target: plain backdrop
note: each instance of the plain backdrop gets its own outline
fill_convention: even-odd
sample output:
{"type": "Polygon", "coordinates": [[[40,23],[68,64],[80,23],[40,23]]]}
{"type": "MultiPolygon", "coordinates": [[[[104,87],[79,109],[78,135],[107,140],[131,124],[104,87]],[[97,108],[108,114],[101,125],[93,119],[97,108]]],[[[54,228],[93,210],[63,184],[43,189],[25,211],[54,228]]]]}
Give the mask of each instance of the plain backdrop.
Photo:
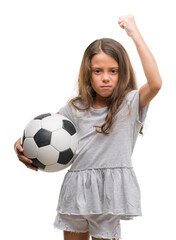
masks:
{"type": "Polygon", "coordinates": [[[56,112],[72,97],[77,94],[77,81],[81,60],[86,47],[97,38],[108,37],[113,38],[120,42],[127,50],[136,74],[138,87],[144,85],[146,80],[138,54],[133,41],[117,23],[120,16],[130,14],[134,15],[137,25],[147,44],[156,59],[163,82],[162,88],[156,98],[151,101],[144,128],[144,137],[139,136],[132,156],[132,162],[141,190],[142,217],[138,217],[133,220],[121,222],[122,240],[175,239],[176,235],[175,230],[176,199],[175,190],[176,177],[175,170],[176,165],[175,148],[176,124],[175,105],[176,88],[175,69],[176,41],[175,26],[176,18],[174,1],[169,0],[165,1],[153,0],[144,1],[136,0],[125,0],[121,1],[115,0],[73,0],[62,1],[50,0],[0,0],[0,104],[1,108],[0,129],[1,136],[0,141],[1,156],[0,177],[0,238],[4,240],[16,239],[23,240],[50,239],[54,240],[63,239],[63,232],[53,227],[58,199],[61,186],[64,176],[69,168],[56,173],[36,172],[28,169],[17,159],[13,147],[14,143],[21,135],[26,124],[34,117],[40,114],[50,112],[56,112]]]}

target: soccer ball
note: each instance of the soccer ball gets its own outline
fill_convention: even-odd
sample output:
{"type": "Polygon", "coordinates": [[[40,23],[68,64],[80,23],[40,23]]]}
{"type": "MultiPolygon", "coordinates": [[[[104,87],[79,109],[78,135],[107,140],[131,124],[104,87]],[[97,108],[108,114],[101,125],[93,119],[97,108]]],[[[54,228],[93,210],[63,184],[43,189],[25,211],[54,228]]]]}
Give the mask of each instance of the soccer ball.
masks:
{"type": "Polygon", "coordinates": [[[74,123],[64,116],[60,114],[52,113],[46,113],[36,117],[28,123],[24,130],[23,135],[21,139],[21,143],[24,149],[24,155],[29,158],[34,162],[31,164],[41,170],[48,172],[52,172],[59,171],[67,167],[72,164],[72,160],[77,148],[78,140],[76,129],[74,123]]]}

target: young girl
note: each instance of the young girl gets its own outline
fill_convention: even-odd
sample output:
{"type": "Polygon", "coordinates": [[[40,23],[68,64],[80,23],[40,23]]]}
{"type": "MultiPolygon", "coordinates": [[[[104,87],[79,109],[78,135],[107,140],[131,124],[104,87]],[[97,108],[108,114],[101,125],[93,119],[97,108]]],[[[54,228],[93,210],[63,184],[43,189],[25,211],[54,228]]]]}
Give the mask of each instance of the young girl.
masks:
{"type": "MultiPolygon", "coordinates": [[[[79,94],[61,109],[59,113],[69,118],[75,123],[79,138],[79,143],[72,166],[65,176],[61,189],[54,226],[64,231],[64,240],[88,240],[91,234],[92,240],[111,239],[121,239],[120,219],[129,220],[136,216],[141,216],[140,194],[140,190],[135,173],[132,166],[131,157],[139,132],[142,134],[142,128],[150,102],[156,95],[161,87],[162,81],[155,61],[150,51],[146,45],[136,25],[134,17],[130,15],[120,17],[118,23],[121,28],[126,30],[127,34],[131,37],[135,44],[141,60],[147,80],[147,82],[138,90],[134,73],[128,56],[125,50],[121,44],[114,40],[106,38],[97,40],[89,45],[84,54],[81,65],[78,82],[79,86],[79,94]]],[[[18,139],[15,144],[15,148],[19,159],[28,167],[32,169],[37,170],[34,166],[31,165],[32,161],[23,155],[23,149],[18,139]]]]}

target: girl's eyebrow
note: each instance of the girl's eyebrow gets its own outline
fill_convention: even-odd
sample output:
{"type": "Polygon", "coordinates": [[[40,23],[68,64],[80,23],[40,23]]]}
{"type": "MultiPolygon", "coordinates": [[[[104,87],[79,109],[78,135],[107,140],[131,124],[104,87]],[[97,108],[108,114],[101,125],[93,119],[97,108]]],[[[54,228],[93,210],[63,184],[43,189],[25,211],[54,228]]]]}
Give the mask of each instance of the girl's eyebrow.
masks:
{"type": "MultiPolygon", "coordinates": [[[[91,68],[94,68],[92,69],[97,68],[101,69],[101,67],[94,65],[96,66],[91,66],[91,68]]],[[[118,69],[120,67],[117,66],[113,66],[115,67],[109,67],[110,69],[114,68],[112,69],[118,69]]]]}

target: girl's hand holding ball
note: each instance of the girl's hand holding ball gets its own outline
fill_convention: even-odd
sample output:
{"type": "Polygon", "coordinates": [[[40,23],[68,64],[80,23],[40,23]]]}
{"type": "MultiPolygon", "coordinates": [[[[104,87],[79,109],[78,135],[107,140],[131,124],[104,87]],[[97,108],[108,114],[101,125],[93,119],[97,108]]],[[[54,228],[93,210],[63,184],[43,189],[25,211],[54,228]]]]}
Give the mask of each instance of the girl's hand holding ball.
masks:
{"type": "Polygon", "coordinates": [[[21,144],[21,138],[20,138],[15,142],[14,147],[14,149],[16,153],[18,158],[22,163],[26,165],[26,167],[27,167],[33,170],[37,171],[39,170],[35,167],[30,164],[32,164],[32,160],[26,157],[23,153],[24,150],[21,144]]]}

